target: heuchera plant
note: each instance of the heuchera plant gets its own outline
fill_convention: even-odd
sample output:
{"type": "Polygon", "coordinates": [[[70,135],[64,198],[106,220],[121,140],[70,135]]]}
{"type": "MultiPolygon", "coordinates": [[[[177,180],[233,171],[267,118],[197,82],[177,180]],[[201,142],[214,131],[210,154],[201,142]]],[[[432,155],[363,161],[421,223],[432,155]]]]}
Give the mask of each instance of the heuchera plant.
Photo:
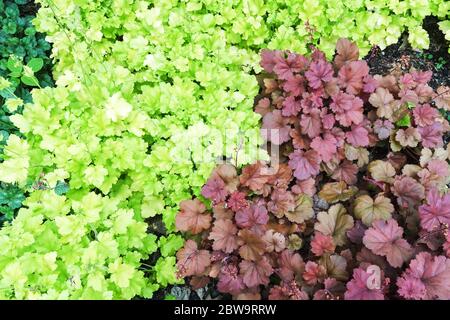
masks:
{"type": "Polygon", "coordinates": [[[432,76],[431,72],[412,71],[406,74],[372,75],[366,62],[358,59],[359,51],[355,44],[345,39],[337,42],[335,59],[329,62],[321,51],[314,50],[309,58],[292,52],[262,50],[261,65],[266,73],[261,76],[262,92],[255,110],[263,116],[262,127],[269,130],[268,141],[280,148],[280,165],[271,167],[261,161],[244,167],[240,173],[230,164],[218,165],[202,189],[202,196],[211,201],[211,210],[198,198],[183,201],[175,222],[177,229],[186,233],[189,239],[177,254],[179,277],[189,277],[192,288],[204,287],[214,278],[213,285],[221,292],[238,299],[257,298],[280,299],[450,299],[450,265],[448,227],[450,220],[450,195],[446,191],[450,176],[448,156],[443,137],[449,130],[449,125],[437,108],[449,110],[448,87],[441,87],[435,92],[427,83],[432,76]]]}
{"type": "Polygon", "coordinates": [[[21,186],[31,179],[39,189],[25,200],[26,207],[19,211],[16,219],[0,231],[0,285],[2,298],[57,298],[61,297],[94,299],[149,297],[160,287],[179,282],[175,276],[175,253],[181,245],[180,236],[173,236],[175,217],[181,200],[197,195],[214,167],[216,158],[232,157],[240,166],[255,161],[252,155],[260,143],[258,125],[260,116],[252,111],[259,84],[251,72],[260,73],[259,52],[260,48],[291,49],[301,53],[307,53],[309,42],[318,45],[329,56],[333,55],[336,40],[343,35],[357,41],[363,51],[368,52],[373,44],[384,45],[395,43],[406,27],[414,33],[409,42],[416,48],[426,47],[428,36],[420,26],[424,17],[433,13],[443,19],[448,13],[446,0],[403,2],[370,1],[236,0],[225,1],[209,0],[133,0],[121,1],[99,0],[36,0],[41,6],[34,24],[52,45],[53,73],[57,87],[33,91],[33,104],[25,106],[23,115],[13,115],[12,120],[26,138],[26,142],[10,138],[3,179],[13,180],[21,186]],[[224,148],[222,144],[206,145],[215,140],[214,131],[226,132],[230,143],[224,148]],[[59,180],[69,184],[71,190],[62,197],[56,197],[53,191],[59,180]],[[58,263],[50,268],[29,268],[30,263],[43,262],[53,257],[58,263]],[[205,143],[205,158],[192,148],[193,142],[205,143]],[[45,237],[54,245],[40,245],[45,237]],[[56,212],[43,206],[66,209],[56,212]],[[38,227],[29,227],[30,221],[37,221],[38,227]],[[81,210],[79,202],[88,202],[81,210]]]}

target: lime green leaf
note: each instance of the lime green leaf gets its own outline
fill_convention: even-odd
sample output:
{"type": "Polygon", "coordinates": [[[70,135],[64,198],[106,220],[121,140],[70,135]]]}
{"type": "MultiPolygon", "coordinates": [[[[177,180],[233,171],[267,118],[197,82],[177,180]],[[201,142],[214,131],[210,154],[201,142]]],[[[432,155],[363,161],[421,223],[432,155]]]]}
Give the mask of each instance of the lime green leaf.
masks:
{"type": "Polygon", "coordinates": [[[184,239],[179,235],[172,234],[167,237],[161,237],[159,240],[159,245],[162,256],[165,257],[173,255],[182,247],[184,243],[184,239]]]}
{"type": "Polygon", "coordinates": [[[13,73],[21,73],[23,69],[23,63],[15,56],[10,56],[8,60],[7,61],[7,68],[13,73]]]}
{"type": "Polygon", "coordinates": [[[39,86],[39,82],[35,76],[27,76],[23,75],[21,78],[21,81],[26,85],[34,87],[38,87],[39,86]]]}
{"type": "Polygon", "coordinates": [[[405,115],[405,116],[396,122],[396,125],[402,127],[409,127],[411,124],[411,120],[409,115],[405,115]]]}
{"type": "Polygon", "coordinates": [[[28,62],[27,66],[31,68],[33,71],[35,73],[41,70],[43,66],[44,63],[42,58],[33,58],[28,62]]]}

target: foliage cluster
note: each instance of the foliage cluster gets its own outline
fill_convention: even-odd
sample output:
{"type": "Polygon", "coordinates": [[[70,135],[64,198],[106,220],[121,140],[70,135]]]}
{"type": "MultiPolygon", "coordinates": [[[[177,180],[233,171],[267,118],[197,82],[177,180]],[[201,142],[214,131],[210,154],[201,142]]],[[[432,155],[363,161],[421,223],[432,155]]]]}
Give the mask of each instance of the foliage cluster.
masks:
{"type": "MultiPolygon", "coordinates": [[[[23,0],[6,1],[0,0],[0,7],[0,50],[0,158],[2,157],[3,149],[10,134],[19,134],[18,129],[10,122],[9,115],[23,111],[23,103],[31,102],[30,90],[34,87],[51,85],[50,67],[51,63],[49,56],[50,44],[45,41],[43,34],[37,32],[32,23],[36,10],[33,1],[23,0]]],[[[8,183],[0,183],[0,221],[11,220],[24,198],[24,191],[16,186],[8,183]]]]}
{"type": "Polygon", "coordinates": [[[51,298],[129,298],[136,295],[149,297],[158,287],[179,282],[175,275],[175,253],[182,244],[179,236],[172,235],[179,201],[199,193],[217,158],[235,159],[237,167],[254,161],[256,149],[260,143],[258,124],[260,116],[252,111],[254,98],[259,90],[253,74],[260,72],[259,48],[290,49],[305,54],[313,43],[331,57],[337,37],[346,36],[356,41],[366,53],[374,43],[383,46],[395,42],[406,27],[411,32],[410,41],[417,48],[428,47],[427,34],[420,26],[424,17],[433,14],[443,18],[448,14],[448,2],[443,0],[423,1],[401,1],[393,5],[387,1],[358,1],[346,2],[282,0],[205,0],[201,1],[169,0],[146,1],[132,0],[38,0],[42,6],[34,23],[53,45],[55,87],[33,91],[33,104],[27,104],[22,114],[10,116],[13,122],[25,136],[26,141],[15,135],[10,137],[0,169],[0,180],[17,182],[21,187],[34,180],[33,190],[13,222],[0,231],[0,268],[2,296],[20,298],[40,297],[51,298]],[[53,192],[59,183],[69,183],[70,189],[61,197],[53,192]],[[227,146],[219,143],[226,133],[227,146]],[[155,227],[162,220],[166,230],[155,227]]]}
{"type": "Polygon", "coordinates": [[[450,220],[450,196],[446,186],[450,182],[449,149],[445,147],[443,137],[449,130],[449,124],[439,111],[450,109],[450,87],[439,87],[436,92],[427,84],[432,73],[414,71],[404,74],[370,75],[366,61],[358,60],[358,47],[348,40],[342,39],[337,42],[335,59],[330,64],[321,51],[315,50],[310,57],[286,51],[262,51],[261,65],[264,69],[262,95],[255,110],[263,115],[263,128],[277,133],[268,137],[272,145],[280,147],[281,165],[271,167],[261,161],[245,166],[240,174],[233,165],[221,165],[215,169],[202,189],[202,196],[211,201],[212,213],[199,198],[182,201],[176,220],[177,229],[186,233],[189,239],[177,253],[179,276],[190,277],[191,287],[198,288],[207,285],[212,278],[217,289],[238,299],[257,298],[282,299],[450,299],[450,238],[448,231],[450,220]]]}

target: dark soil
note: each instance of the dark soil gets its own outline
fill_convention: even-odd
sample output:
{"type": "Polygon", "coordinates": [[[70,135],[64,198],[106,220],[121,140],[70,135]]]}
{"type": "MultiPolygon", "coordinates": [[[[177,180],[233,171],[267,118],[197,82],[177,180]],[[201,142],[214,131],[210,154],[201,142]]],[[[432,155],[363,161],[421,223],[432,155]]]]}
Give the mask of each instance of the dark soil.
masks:
{"type": "Polygon", "coordinates": [[[40,7],[40,4],[36,3],[33,1],[27,1],[29,2],[21,6],[21,15],[24,16],[36,16],[37,13],[40,7]]]}
{"type": "Polygon", "coordinates": [[[428,50],[420,51],[412,49],[407,40],[407,34],[405,33],[397,44],[393,44],[382,51],[376,47],[364,58],[368,62],[372,74],[386,74],[393,70],[398,69],[405,71],[409,71],[413,69],[424,71],[433,71],[433,76],[429,85],[435,89],[441,85],[450,85],[449,69],[450,65],[449,42],[445,40],[444,35],[439,29],[437,24],[438,20],[434,17],[429,17],[425,19],[423,26],[428,32],[430,39],[430,47],[428,50]]]}

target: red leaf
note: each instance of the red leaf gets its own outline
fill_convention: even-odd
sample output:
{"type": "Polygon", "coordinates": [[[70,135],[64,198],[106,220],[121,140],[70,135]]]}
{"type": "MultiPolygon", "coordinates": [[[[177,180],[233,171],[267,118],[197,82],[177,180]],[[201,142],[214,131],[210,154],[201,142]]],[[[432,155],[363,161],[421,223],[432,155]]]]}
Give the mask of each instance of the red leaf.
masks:
{"type": "Polygon", "coordinates": [[[314,237],[311,242],[311,251],[317,256],[321,256],[325,254],[329,254],[333,253],[335,249],[335,245],[333,242],[333,238],[330,236],[326,236],[319,232],[316,232],[314,237]]]}
{"type": "Polygon", "coordinates": [[[294,76],[286,80],[283,85],[283,88],[285,91],[290,93],[295,97],[301,96],[301,94],[305,91],[304,82],[305,82],[304,78],[300,75],[294,75],[294,76]]]}
{"type": "Polygon", "coordinates": [[[261,52],[261,57],[260,66],[264,68],[266,72],[271,73],[272,73],[277,60],[281,58],[283,53],[279,50],[273,50],[263,49],[261,52]]]}
{"type": "Polygon", "coordinates": [[[420,83],[420,84],[424,84],[428,83],[431,79],[432,75],[432,72],[430,71],[422,71],[418,70],[420,71],[415,71],[411,72],[411,76],[413,77],[414,81],[420,83]]]}
{"type": "Polygon", "coordinates": [[[191,240],[186,240],[184,247],[177,252],[177,265],[178,269],[184,278],[185,277],[195,275],[202,275],[206,269],[211,263],[211,257],[209,251],[205,250],[198,250],[196,241],[191,240]]]}
{"type": "Polygon", "coordinates": [[[446,237],[446,240],[444,244],[443,245],[443,249],[447,257],[450,257],[450,234],[448,233],[446,237]]]}
{"type": "Polygon", "coordinates": [[[294,171],[294,175],[297,179],[301,180],[305,180],[315,176],[319,173],[320,165],[319,167],[320,161],[317,151],[311,150],[305,152],[301,150],[295,150],[293,153],[289,154],[289,165],[294,171]]]}
{"type": "Polygon", "coordinates": [[[438,122],[436,122],[431,125],[423,127],[418,127],[418,130],[420,134],[422,141],[421,141],[423,146],[429,148],[435,148],[442,147],[443,145],[443,132],[444,130],[442,124],[438,122]]]}
{"type": "Polygon", "coordinates": [[[309,149],[309,145],[310,139],[306,136],[301,133],[299,129],[292,129],[290,133],[290,135],[292,138],[292,144],[294,148],[299,149],[309,149]]]}
{"type": "Polygon", "coordinates": [[[201,288],[203,288],[210,282],[210,278],[207,276],[193,276],[189,282],[190,287],[191,286],[193,290],[197,290],[201,288]]]}
{"type": "Polygon", "coordinates": [[[264,78],[263,81],[265,90],[263,91],[267,94],[270,94],[274,92],[279,89],[279,85],[277,81],[277,80],[270,78],[264,78]]]}
{"type": "Polygon", "coordinates": [[[307,79],[310,87],[314,89],[317,89],[323,86],[323,83],[327,82],[332,80],[333,74],[333,70],[331,64],[324,60],[320,59],[321,60],[313,61],[310,66],[309,70],[304,74],[307,79]]]}
{"type": "Polygon", "coordinates": [[[289,96],[283,101],[282,115],[286,117],[295,116],[298,114],[301,109],[301,103],[293,96],[289,96]]]}
{"type": "Polygon", "coordinates": [[[313,299],[316,300],[339,300],[343,298],[345,290],[345,285],[341,282],[340,282],[333,278],[328,278],[324,280],[324,289],[319,290],[314,293],[314,295],[313,299]]]}
{"type": "Polygon", "coordinates": [[[225,207],[225,203],[219,203],[221,204],[214,205],[212,209],[213,209],[213,216],[216,220],[223,219],[232,219],[234,215],[233,211],[225,207]]]}
{"type": "Polygon", "coordinates": [[[218,290],[223,293],[238,294],[246,288],[243,282],[242,276],[238,274],[238,268],[234,264],[230,264],[221,268],[219,275],[219,281],[217,285],[218,290]]]}
{"type": "Polygon", "coordinates": [[[238,248],[238,239],[236,235],[237,229],[233,222],[229,220],[216,220],[212,229],[209,235],[208,239],[213,240],[213,250],[221,250],[227,253],[231,253],[238,248]]]}
{"type": "Polygon", "coordinates": [[[415,93],[416,93],[419,99],[419,102],[422,103],[428,102],[433,95],[434,94],[434,90],[429,85],[425,84],[419,84],[415,89],[415,93]]]}
{"type": "Polygon", "coordinates": [[[269,178],[269,184],[270,184],[277,188],[282,189],[287,189],[293,177],[292,174],[292,169],[286,163],[282,163],[278,165],[278,169],[276,173],[277,174],[275,174],[269,178]]]}
{"type": "Polygon", "coordinates": [[[432,107],[428,104],[424,104],[426,105],[415,107],[413,111],[414,120],[417,125],[422,127],[426,126],[431,125],[436,122],[436,120],[440,115],[437,109],[432,107]]]}
{"type": "Polygon", "coordinates": [[[284,216],[284,214],[295,209],[295,202],[293,194],[290,192],[285,190],[275,189],[271,195],[271,199],[268,203],[267,206],[270,212],[271,212],[276,216],[280,218],[284,216]]]}
{"type": "Polygon", "coordinates": [[[425,191],[424,187],[417,182],[417,181],[410,177],[406,176],[396,177],[394,184],[392,188],[393,193],[397,196],[397,201],[400,206],[404,208],[413,207],[419,204],[425,196],[425,191]]]}
{"type": "Polygon", "coordinates": [[[432,231],[438,228],[441,224],[445,224],[450,225],[450,193],[441,196],[436,188],[432,188],[428,193],[426,199],[427,203],[419,207],[419,213],[420,217],[421,225],[425,230],[432,231]]]}
{"type": "Polygon", "coordinates": [[[304,180],[297,180],[295,185],[291,189],[293,193],[298,194],[305,194],[312,197],[316,192],[315,183],[315,179],[311,178],[304,180]]]}
{"type": "Polygon", "coordinates": [[[266,244],[266,251],[269,252],[280,252],[286,248],[286,239],[284,235],[271,229],[270,229],[265,232],[263,239],[266,244]]]}
{"type": "Polygon", "coordinates": [[[439,86],[436,91],[436,93],[434,99],[436,106],[437,107],[441,109],[450,110],[450,87],[444,86],[439,86]]]}
{"type": "Polygon", "coordinates": [[[347,160],[343,160],[341,164],[337,167],[335,171],[333,173],[331,177],[337,181],[343,181],[347,183],[349,185],[355,184],[357,181],[357,177],[358,169],[357,165],[347,160]]]}
{"type": "Polygon", "coordinates": [[[367,286],[369,278],[372,275],[368,273],[362,268],[358,268],[353,270],[353,276],[352,280],[347,283],[347,290],[345,293],[345,300],[384,300],[384,294],[381,289],[375,289],[377,288],[372,289],[367,286]]]}
{"type": "Polygon", "coordinates": [[[408,299],[421,299],[430,300],[435,299],[446,300],[450,300],[450,259],[448,259],[444,256],[433,256],[427,252],[421,252],[411,262],[408,269],[403,273],[402,277],[398,279],[397,284],[399,288],[398,293],[402,296],[408,299]]]}
{"type": "Polygon", "coordinates": [[[414,90],[406,90],[404,89],[400,91],[398,95],[401,99],[400,102],[403,104],[412,103],[413,105],[417,105],[419,102],[419,98],[417,94],[414,90]]]}
{"type": "Polygon", "coordinates": [[[399,227],[397,221],[393,219],[389,219],[388,221],[378,220],[373,222],[371,227],[365,233],[363,240],[364,245],[374,253],[378,255],[385,256],[390,265],[397,268],[402,266],[404,262],[408,260],[412,253],[412,249],[410,245],[406,240],[402,238],[403,232],[403,228],[399,227]]]}
{"type": "Polygon", "coordinates": [[[320,111],[316,109],[312,111],[308,114],[302,114],[301,117],[300,124],[302,133],[308,135],[308,137],[313,138],[317,136],[321,133],[322,129],[322,122],[320,116],[320,111]]]}
{"type": "Polygon", "coordinates": [[[235,216],[235,219],[238,226],[242,228],[250,228],[258,224],[263,225],[267,224],[269,218],[267,210],[264,206],[260,205],[253,204],[253,205],[238,211],[235,216]]]}
{"type": "Polygon", "coordinates": [[[279,268],[277,272],[283,281],[288,282],[297,278],[301,276],[304,271],[305,265],[304,261],[300,255],[289,250],[285,250],[280,254],[279,261],[279,268]]]}
{"type": "Polygon", "coordinates": [[[289,282],[281,282],[279,286],[275,286],[271,288],[269,295],[269,300],[308,300],[309,298],[308,294],[304,291],[300,290],[298,285],[294,280],[289,282]]]}
{"type": "Polygon", "coordinates": [[[207,182],[202,188],[201,193],[205,198],[212,200],[214,204],[221,202],[225,200],[228,194],[227,190],[225,188],[225,184],[223,180],[217,177],[213,177],[215,178],[210,178],[207,182]]]}
{"type": "Polygon", "coordinates": [[[270,112],[270,100],[267,98],[262,98],[264,99],[260,99],[255,107],[255,111],[263,116],[270,112]]]}
{"type": "Polygon", "coordinates": [[[197,234],[204,230],[209,229],[211,222],[211,215],[207,213],[205,215],[206,207],[200,200],[196,199],[182,201],[180,204],[180,212],[177,214],[175,223],[177,230],[186,232],[190,232],[193,234],[197,234]]]}
{"type": "Polygon", "coordinates": [[[289,53],[287,58],[277,57],[275,58],[276,62],[273,70],[277,75],[279,79],[286,80],[290,79],[294,73],[299,72],[307,66],[308,60],[304,56],[298,55],[294,53],[289,53]]]}
{"type": "Polygon", "coordinates": [[[232,193],[227,201],[227,205],[232,211],[236,212],[243,209],[248,207],[248,203],[246,199],[246,193],[242,192],[237,192],[237,191],[233,193],[232,193]]]}
{"type": "Polygon", "coordinates": [[[332,97],[332,102],[330,105],[331,109],[336,113],[335,118],[339,121],[341,125],[348,127],[352,124],[360,124],[363,120],[363,101],[359,98],[345,93],[339,92],[338,94],[332,97]]]}
{"type": "Polygon", "coordinates": [[[352,61],[346,64],[339,70],[338,77],[339,85],[343,88],[345,88],[347,93],[356,95],[360,93],[362,89],[364,84],[363,79],[367,76],[369,72],[369,68],[366,61],[360,60],[356,61],[352,61]]]}
{"type": "Polygon", "coordinates": [[[259,161],[254,164],[248,165],[243,168],[242,173],[240,177],[240,183],[244,186],[248,187],[253,191],[257,191],[261,190],[268,181],[270,177],[262,172],[267,168],[259,161]]]}
{"type": "Polygon", "coordinates": [[[403,75],[399,78],[400,85],[401,84],[403,89],[411,89],[416,85],[415,81],[413,77],[410,73],[407,73],[403,75]]]}
{"type": "Polygon", "coordinates": [[[323,127],[328,130],[333,128],[336,121],[335,116],[331,113],[327,113],[327,110],[325,109],[324,108],[321,112],[320,116],[321,116],[323,127]]]}
{"type": "Polygon", "coordinates": [[[349,239],[354,243],[362,243],[362,240],[366,230],[364,224],[359,220],[357,220],[352,228],[348,230],[346,234],[349,239]]]}
{"type": "Polygon", "coordinates": [[[378,85],[377,81],[370,75],[368,75],[364,77],[364,81],[363,92],[368,93],[373,93],[377,89],[378,85]]]}
{"type": "Polygon", "coordinates": [[[268,285],[269,281],[269,276],[273,273],[273,269],[267,258],[264,255],[260,260],[256,262],[244,260],[240,262],[239,266],[240,270],[240,274],[243,276],[243,280],[244,284],[248,287],[254,287],[260,285],[268,285]]]}
{"type": "Polygon", "coordinates": [[[374,128],[374,132],[377,134],[379,139],[382,140],[387,139],[391,135],[393,128],[394,130],[394,125],[388,120],[377,119],[374,123],[373,128],[374,128]]]}
{"type": "Polygon", "coordinates": [[[263,121],[262,128],[267,130],[267,137],[266,135],[267,140],[277,145],[279,145],[291,139],[289,135],[291,128],[288,124],[290,122],[288,118],[283,117],[280,110],[275,110],[268,113],[264,116],[263,121]]]}
{"type": "Polygon", "coordinates": [[[309,146],[318,153],[321,158],[321,160],[325,162],[329,162],[337,152],[337,141],[333,135],[329,133],[325,133],[322,138],[319,136],[314,138],[309,146]]]}
{"type": "Polygon", "coordinates": [[[307,284],[312,285],[314,285],[323,281],[326,275],[326,270],[322,265],[318,265],[318,264],[312,261],[308,261],[305,266],[305,270],[303,274],[303,277],[307,284]]]}
{"type": "Polygon", "coordinates": [[[230,193],[231,193],[237,190],[237,186],[239,185],[239,180],[237,177],[237,172],[235,166],[234,166],[230,164],[219,164],[212,172],[210,178],[218,178],[222,179],[225,184],[225,190],[230,193]]]}
{"type": "Polygon", "coordinates": [[[346,139],[348,143],[356,147],[365,147],[369,145],[369,141],[368,130],[362,126],[358,125],[359,126],[353,125],[352,124],[351,131],[347,132],[346,133],[346,139]]]}
{"type": "Polygon", "coordinates": [[[339,69],[346,63],[351,61],[355,61],[358,60],[359,56],[359,50],[356,44],[344,38],[342,38],[337,41],[336,47],[336,51],[337,53],[334,59],[335,66],[339,69]]]}
{"type": "Polygon", "coordinates": [[[244,229],[239,231],[239,237],[243,244],[239,249],[239,253],[242,258],[246,260],[258,261],[261,257],[265,250],[265,243],[262,238],[257,235],[249,230],[244,229]]]}
{"type": "Polygon", "coordinates": [[[314,61],[322,60],[326,60],[326,57],[324,53],[318,49],[314,47],[311,55],[311,59],[314,61]]]}

